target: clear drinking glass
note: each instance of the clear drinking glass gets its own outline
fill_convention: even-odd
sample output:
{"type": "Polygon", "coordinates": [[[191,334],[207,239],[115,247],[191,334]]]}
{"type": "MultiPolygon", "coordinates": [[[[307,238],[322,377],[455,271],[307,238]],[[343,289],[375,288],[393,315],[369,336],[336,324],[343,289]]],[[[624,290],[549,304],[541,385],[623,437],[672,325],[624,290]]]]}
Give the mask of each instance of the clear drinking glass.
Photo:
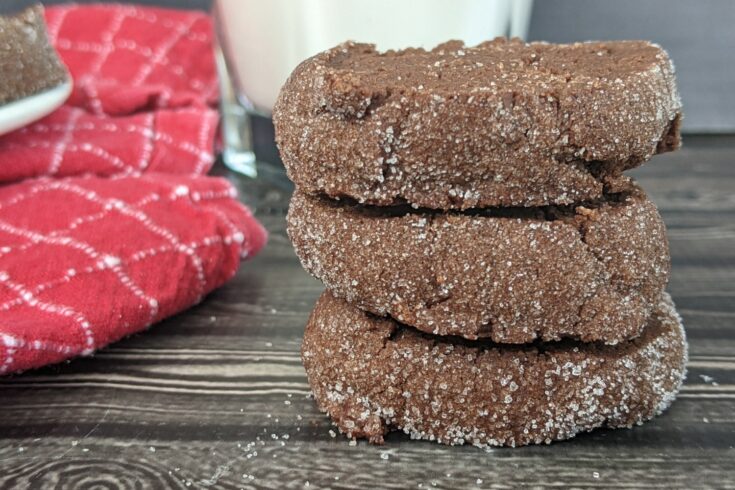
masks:
{"type": "Polygon", "coordinates": [[[257,114],[269,116],[280,88],[294,68],[304,59],[347,40],[374,43],[381,50],[402,48],[412,46],[429,48],[451,39],[460,39],[470,46],[499,35],[525,37],[533,0],[220,0],[215,0],[214,11],[218,39],[217,62],[221,82],[224,151],[223,161],[230,169],[252,177],[257,176],[258,164],[253,148],[252,117],[257,114]]]}

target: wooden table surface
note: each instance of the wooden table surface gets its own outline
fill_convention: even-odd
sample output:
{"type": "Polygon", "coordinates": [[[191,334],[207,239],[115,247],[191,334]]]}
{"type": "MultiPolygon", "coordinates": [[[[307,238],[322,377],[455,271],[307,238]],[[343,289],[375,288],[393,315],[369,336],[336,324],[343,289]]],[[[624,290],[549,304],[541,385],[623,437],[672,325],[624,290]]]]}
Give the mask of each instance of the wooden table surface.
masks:
{"type": "Polygon", "coordinates": [[[683,317],[690,341],[689,375],[678,400],[666,414],[634,430],[601,430],[547,446],[485,451],[470,447],[447,447],[391,434],[385,446],[353,445],[332,431],[328,419],[315,408],[298,355],[304,323],[323,286],[302,271],[284,231],[284,219],[291,188],[280,167],[267,166],[257,181],[231,176],[271,233],[269,245],[257,258],[244,264],[234,280],[205,299],[201,305],[89,357],[0,380],[0,488],[305,488],[508,488],[520,486],[735,488],[735,167],[735,137],[691,137],[682,151],[658,157],[635,173],[658,205],[669,229],[673,266],[670,290],[683,317]]]}

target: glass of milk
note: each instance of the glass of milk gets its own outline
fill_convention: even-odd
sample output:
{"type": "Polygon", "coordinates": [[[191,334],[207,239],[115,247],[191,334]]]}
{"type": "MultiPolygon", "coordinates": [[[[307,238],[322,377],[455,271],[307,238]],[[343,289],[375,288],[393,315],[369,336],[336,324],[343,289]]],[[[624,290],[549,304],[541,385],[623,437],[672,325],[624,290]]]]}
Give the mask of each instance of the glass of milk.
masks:
{"type": "Polygon", "coordinates": [[[533,0],[215,0],[214,9],[219,45],[217,59],[221,82],[224,150],[223,159],[228,167],[249,176],[255,176],[257,167],[252,147],[250,116],[256,114],[269,115],[282,85],[295,67],[306,58],[348,40],[375,44],[381,50],[417,47],[431,48],[450,39],[460,39],[470,46],[498,36],[525,37],[533,0]]]}

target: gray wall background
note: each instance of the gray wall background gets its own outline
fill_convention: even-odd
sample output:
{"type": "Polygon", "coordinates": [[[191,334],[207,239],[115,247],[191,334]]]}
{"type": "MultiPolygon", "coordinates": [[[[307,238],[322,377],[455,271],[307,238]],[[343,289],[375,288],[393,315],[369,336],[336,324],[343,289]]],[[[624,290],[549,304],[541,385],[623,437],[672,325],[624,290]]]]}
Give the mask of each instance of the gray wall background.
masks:
{"type": "Polygon", "coordinates": [[[535,0],[529,31],[529,39],[556,42],[569,42],[586,40],[641,39],[651,40],[663,45],[674,61],[685,111],[684,130],[688,132],[735,132],[735,0],[535,0]]]}
{"type": "MultiPolygon", "coordinates": [[[[535,0],[528,39],[555,42],[568,42],[588,40],[641,39],[652,40],[660,44],[669,52],[675,63],[685,111],[684,130],[688,132],[735,132],[735,0],[535,0]]],[[[140,3],[173,7],[208,8],[212,0],[123,0],[123,3],[140,3]]],[[[0,0],[0,10],[7,10],[32,3],[32,0],[0,0]]],[[[45,4],[64,3],[64,0],[47,0],[45,4]]],[[[80,3],[90,3],[97,0],[76,0],[80,3]]]]}

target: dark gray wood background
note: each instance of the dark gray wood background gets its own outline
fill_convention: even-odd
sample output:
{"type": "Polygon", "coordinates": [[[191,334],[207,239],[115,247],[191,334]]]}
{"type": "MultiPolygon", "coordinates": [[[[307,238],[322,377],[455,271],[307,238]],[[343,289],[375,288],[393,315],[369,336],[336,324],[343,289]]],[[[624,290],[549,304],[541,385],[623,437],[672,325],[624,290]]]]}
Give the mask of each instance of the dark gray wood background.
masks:
{"type": "Polygon", "coordinates": [[[673,267],[670,290],[683,317],[690,342],[689,376],[678,399],[666,414],[634,430],[601,430],[548,446],[483,451],[470,447],[445,447],[392,434],[383,448],[360,443],[353,447],[341,436],[332,437],[329,420],[316,410],[298,355],[304,323],[323,286],[303,272],[286,237],[283,221],[291,188],[280,167],[264,166],[261,179],[253,181],[218,171],[234,180],[271,234],[269,245],[257,258],[244,264],[234,280],[189,311],[120,342],[90,357],[0,380],[0,488],[151,488],[456,488],[508,488],[522,486],[646,488],[735,488],[735,164],[735,137],[691,137],[680,152],[658,157],[635,173],[660,208],[669,230],[673,267]]]}

